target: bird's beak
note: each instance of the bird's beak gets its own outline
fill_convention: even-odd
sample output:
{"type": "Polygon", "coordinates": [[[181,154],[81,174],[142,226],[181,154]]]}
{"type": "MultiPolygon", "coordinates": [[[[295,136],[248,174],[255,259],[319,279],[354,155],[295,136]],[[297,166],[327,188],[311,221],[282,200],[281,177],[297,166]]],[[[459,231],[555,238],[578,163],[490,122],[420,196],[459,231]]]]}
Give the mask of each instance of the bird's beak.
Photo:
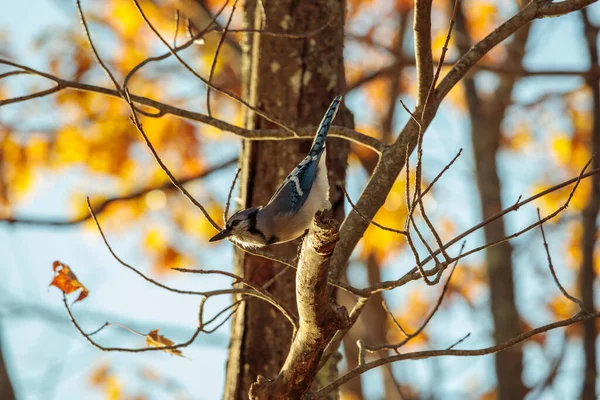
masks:
{"type": "Polygon", "coordinates": [[[232,230],[228,228],[225,228],[219,232],[210,239],[209,242],[213,242],[221,240],[228,237],[232,235],[232,230]]]}

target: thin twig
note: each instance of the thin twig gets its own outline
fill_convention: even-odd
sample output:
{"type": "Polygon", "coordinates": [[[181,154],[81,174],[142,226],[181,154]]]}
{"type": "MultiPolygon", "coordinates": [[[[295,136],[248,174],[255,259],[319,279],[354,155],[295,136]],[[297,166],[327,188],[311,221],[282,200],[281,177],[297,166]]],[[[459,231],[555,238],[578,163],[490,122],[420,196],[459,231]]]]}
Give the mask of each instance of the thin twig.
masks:
{"type": "MultiPolygon", "coordinates": [[[[393,350],[399,354],[399,349],[422,332],[439,309],[446,293],[455,270],[458,263],[458,257],[451,269],[448,277],[434,307],[429,313],[419,328],[412,334],[408,333],[401,327],[399,323],[387,307],[388,314],[392,319],[396,325],[406,337],[401,342],[394,344],[384,344],[376,346],[365,346],[365,349],[370,352],[374,352],[384,350],[393,350]]],[[[464,249],[465,244],[464,242],[459,253],[464,249]]]]}
{"type": "MultiPolygon", "coordinates": [[[[66,294],[63,293],[63,302],[69,318],[71,322],[83,337],[94,347],[102,351],[111,351],[135,353],[143,352],[173,350],[186,347],[193,343],[202,330],[201,326],[197,328],[188,340],[182,343],[170,346],[156,347],[133,348],[106,347],[101,345],[92,339],[90,335],[83,331],[83,330],[74,317],[70,308],[67,302],[66,294]]],[[[201,309],[202,309],[204,302],[207,298],[203,298],[201,304],[201,309]]],[[[203,314],[201,310],[199,314],[203,314]]]]}
{"type": "Polygon", "coordinates": [[[91,35],[83,12],[81,6],[80,0],[76,1],[78,11],[80,18],[82,24],[89,44],[96,60],[101,67],[112,82],[118,92],[121,92],[121,88],[116,79],[110,70],[103,61],[99,55],[97,51],[91,38],[91,35]]]}
{"type": "Polygon", "coordinates": [[[231,199],[233,191],[234,188],[239,175],[241,171],[241,168],[238,168],[235,176],[230,187],[227,199],[226,206],[223,213],[223,223],[226,224],[228,219],[228,214],[230,206],[231,199]]]}
{"type": "Polygon", "coordinates": [[[297,324],[298,317],[284,305],[275,299],[272,294],[240,276],[225,271],[217,270],[187,269],[189,268],[172,268],[173,270],[186,273],[201,274],[214,274],[226,276],[235,279],[235,283],[240,283],[257,292],[250,295],[260,298],[269,303],[279,310],[289,321],[293,328],[295,333],[298,327],[297,324]],[[256,295],[257,293],[261,295],[256,295]]]}
{"type": "MultiPolygon", "coordinates": [[[[586,310],[582,301],[570,295],[562,285],[559,280],[556,274],[551,257],[548,244],[546,238],[542,222],[539,226],[542,235],[543,241],[544,246],[547,257],[548,263],[549,268],[555,283],[563,295],[568,299],[578,305],[581,311],[586,310]]],[[[542,220],[539,208],[538,207],[537,212],[539,221],[542,220]]]]}
{"type": "Polygon", "coordinates": [[[125,90],[125,98],[130,107],[131,113],[131,121],[142,136],[147,146],[153,155],[156,161],[175,187],[176,187],[200,210],[209,222],[217,231],[221,230],[219,226],[212,218],[208,212],[201,203],[199,203],[175,177],[159,156],[151,142],[147,136],[137,116],[137,111],[136,111],[130,96],[128,90],[125,90]]]}
{"type": "Polygon", "coordinates": [[[23,71],[8,71],[10,72],[2,73],[0,75],[0,80],[11,76],[21,75],[25,75],[30,73],[29,72],[23,71]]]}
{"type": "MultiPolygon", "coordinates": [[[[445,261],[449,262],[450,258],[445,249],[442,241],[438,233],[426,213],[421,192],[422,176],[422,162],[423,148],[422,150],[424,131],[423,127],[428,109],[430,96],[434,91],[445,57],[455,21],[456,13],[458,6],[458,0],[455,0],[453,12],[448,31],[437,68],[428,91],[424,100],[418,125],[419,129],[417,144],[417,161],[415,183],[415,198],[419,207],[422,217],[432,234],[445,261]]],[[[427,245],[426,246],[430,252],[432,259],[436,256],[432,254],[427,245]]],[[[412,221],[416,231],[417,229],[413,219],[412,221]]],[[[412,219],[412,211],[408,216],[412,219]]]]}
{"type": "MultiPolygon", "coordinates": [[[[181,118],[198,122],[212,126],[223,131],[232,133],[244,139],[259,141],[286,140],[295,139],[314,138],[315,127],[302,127],[297,130],[298,137],[285,129],[246,129],[215,118],[211,118],[204,114],[183,109],[142,96],[129,93],[131,100],[137,104],[153,108],[160,111],[155,115],[171,115],[181,118]]],[[[24,98],[6,99],[0,100],[0,107],[9,104],[30,99],[43,97],[66,89],[101,94],[107,96],[122,98],[121,92],[113,89],[63,79],[56,76],[0,57],[0,64],[18,68],[30,74],[40,76],[56,83],[59,87],[52,90],[43,91],[31,96],[24,98]]],[[[387,146],[377,139],[348,128],[334,125],[330,127],[329,136],[341,138],[371,149],[379,155],[383,153],[387,146]]]]}
{"type": "MultiPolygon", "coordinates": [[[[553,186],[511,206],[498,213],[493,215],[447,242],[445,246],[446,249],[478,230],[482,227],[507,214],[518,209],[524,205],[529,203],[541,197],[575,183],[574,187],[570,194],[568,201],[554,213],[544,218],[542,223],[554,217],[564,209],[568,204],[575,190],[579,184],[580,180],[594,175],[600,173],[600,169],[595,170],[585,173],[586,168],[589,166],[589,161],[577,177],[553,186]]],[[[414,280],[420,279],[421,277],[418,267],[416,265],[414,268],[399,279],[391,281],[383,281],[372,285],[364,289],[359,289],[355,294],[366,295],[385,290],[394,289],[414,280]]],[[[481,250],[501,243],[507,240],[514,238],[539,225],[539,221],[508,237],[475,249],[463,254],[461,258],[481,250]]],[[[432,275],[437,273],[439,267],[435,267],[425,273],[432,275]]],[[[423,266],[432,260],[430,256],[421,262],[421,266],[423,266]]]]}
{"type": "Polygon", "coordinates": [[[177,9],[175,15],[175,23],[176,23],[174,36],[173,39],[173,48],[175,49],[177,46],[177,41],[179,30],[180,18],[180,14],[179,9],[177,9]]]}
{"type": "Polygon", "coordinates": [[[431,350],[419,351],[384,357],[355,368],[314,393],[313,394],[315,399],[324,399],[326,394],[336,389],[352,379],[370,370],[386,364],[409,359],[423,359],[432,357],[447,356],[455,356],[470,357],[496,353],[514,346],[529,339],[534,336],[555,329],[571,325],[583,321],[595,319],[600,317],[600,313],[588,314],[580,313],[570,318],[538,327],[497,345],[487,347],[479,349],[467,350],[448,349],[442,350],[431,350]]]}
{"type": "Polygon", "coordinates": [[[139,4],[138,0],[132,0],[132,1],[145,23],[168,49],[181,65],[197,78],[214,90],[225,95],[243,105],[260,116],[290,132],[293,136],[298,136],[295,130],[279,120],[269,115],[263,111],[253,106],[238,96],[224,89],[222,89],[214,85],[199,74],[180,57],[149,20],[139,4]]]}
{"type": "Polygon", "coordinates": [[[108,241],[91,205],[88,196],[87,201],[88,209],[103,240],[105,245],[111,254],[120,264],[129,269],[148,282],[154,285],[169,291],[181,294],[206,296],[205,297],[224,294],[236,294],[241,293],[241,294],[249,292],[247,289],[231,289],[211,291],[207,292],[189,291],[173,288],[165,285],[147,276],[129,264],[123,261],[113,250],[108,241]]]}
{"type": "MultiPolygon", "coordinates": [[[[230,25],[232,21],[236,8],[238,0],[234,0],[234,3],[228,20],[223,30],[218,43],[216,47],[215,52],[211,66],[208,80],[211,84],[213,78],[220,50],[228,31],[230,25]]],[[[212,113],[210,104],[210,100],[211,88],[209,84],[206,91],[206,99],[207,113],[209,117],[212,117],[212,113]]],[[[225,3],[228,4],[229,0],[225,3]]]]}
{"type": "Polygon", "coordinates": [[[358,214],[364,221],[369,223],[385,231],[388,231],[402,235],[406,235],[406,231],[392,228],[384,226],[366,217],[361,213],[357,209],[344,187],[338,184],[338,188],[342,191],[350,205],[358,214]]]}
{"type": "Polygon", "coordinates": [[[451,350],[452,349],[461,343],[465,340],[470,337],[471,333],[469,332],[464,336],[453,344],[447,348],[447,350],[451,350]]]}
{"type": "MultiPolygon", "coordinates": [[[[73,219],[57,220],[34,216],[10,217],[4,217],[0,218],[0,223],[20,224],[29,225],[42,226],[65,227],[77,225],[89,220],[93,217],[89,213],[73,219]]],[[[103,212],[111,205],[119,202],[137,199],[155,190],[162,191],[169,191],[178,189],[169,181],[159,185],[143,188],[125,195],[106,198],[101,202],[93,204],[96,215],[100,215],[103,212]]],[[[224,169],[237,163],[238,159],[234,158],[206,169],[198,174],[184,178],[179,180],[179,183],[183,185],[204,178],[217,171],[224,169]]]]}

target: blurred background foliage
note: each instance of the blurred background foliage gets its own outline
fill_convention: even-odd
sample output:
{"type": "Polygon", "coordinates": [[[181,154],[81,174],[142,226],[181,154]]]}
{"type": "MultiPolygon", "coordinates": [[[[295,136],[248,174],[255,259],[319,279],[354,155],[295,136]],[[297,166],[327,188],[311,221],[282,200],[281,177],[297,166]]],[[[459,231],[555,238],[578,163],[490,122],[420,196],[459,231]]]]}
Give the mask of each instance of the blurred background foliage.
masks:
{"type": "MultiPolygon", "coordinates": [[[[190,360],[167,360],[165,355],[124,356],[98,353],[73,332],[54,335],[60,326],[73,331],[63,315],[55,292],[42,289],[50,281],[52,260],[65,259],[82,276],[96,301],[80,306],[91,329],[107,320],[133,320],[132,325],[161,325],[175,337],[194,327],[193,302],[182,311],[174,300],[164,301],[164,310],[146,299],[152,295],[131,283],[136,277],[115,275],[115,266],[102,246],[84,201],[88,194],[106,230],[130,260],[157,278],[196,288],[201,283],[173,274],[172,267],[231,267],[231,246],[206,241],[214,232],[203,216],[173,189],[129,121],[129,107],[121,99],[84,91],[64,90],[54,95],[0,107],[0,264],[0,323],[4,364],[19,398],[103,398],[110,399],[215,398],[220,395],[227,347],[226,327],[217,340],[202,342],[190,360]]],[[[498,164],[504,206],[578,174],[592,154],[593,100],[591,85],[598,85],[599,65],[590,65],[582,14],[534,22],[518,68],[509,66],[511,40],[500,45],[483,58],[471,74],[487,106],[505,108],[496,156],[486,162],[498,164]],[[508,76],[516,82],[508,105],[494,102],[497,89],[508,76]]],[[[346,20],[346,103],[355,116],[356,130],[391,143],[408,117],[398,100],[414,105],[416,90],[412,29],[412,0],[348,0],[346,20]]],[[[19,6],[4,4],[0,24],[0,55],[66,79],[112,87],[93,58],[71,0],[36,0],[30,7],[53,12],[30,19],[19,6]]],[[[457,85],[444,103],[425,139],[425,179],[432,179],[462,146],[466,151],[425,201],[444,241],[482,220],[470,134],[471,121],[464,85],[457,85]]],[[[144,128],[162,159],[217,219],[222,213],[240,145],[236,136],[211,127],[168,115],[157,118],[143,117],[144,128]]],[[[482,361],[447,359],[404,362],[383,371],[370,372],[345,388],[343,399],[378,398],[497,398],[497,370],[490,356],[482,361]]],[[[459,264],[444,303],[429,328],[409,344],[411,350],[447,345],[471,331],[470,347],[489,344],[494,334],[485,257],[475,254],[459,264]]],[[[148,57],[166,52],[128,0],[84,1],[84,11],[101,55],[119,81],[148,57]]],[[[576,398],[581,388],[584,365],[581,327],[574,325],[561,332],[548,333],[525,345],[523,381],[532,398],[576,398]]],[[[522,329],[572,316],[578,310],[553,287],[537,229],[514,241],[515,304],[522,329]]],[[[143,66],[130,80],[131,93],[205,114],[206,88],[171,58],[143,66]]],[[[572,295],[581,296],[578,278],[583,261],[582,214],[592,195],[591,180],[583,181],[566,212],[547,225],[552,253],[560,279],[572,295]]],[[[352,259],[347,279],[358,286],[398,276],[412,267],[410,253],[397,235],[370,226],[352,259]]],[[[186,20],[190,18],[195,33],[224,5],[222,0],[139,0],[144,10],[161,33],[179,46],[187,41],[186,20]]],[[[455,42],[465,33],[474,44],[519,9],[519,3],[505,0],[463,0],[466,33],[456,28],[441,76],[461,56],[455,42]]],[[[399,322],[409,331],[416,330],[437,299],[440,290],[415,283],[385,296],[399,322]]],[[[240,94],[240,33],[230,32],[220,52],[213,79],[215,85],[240,94]]],[[[366,342],[397,341],[403,337],[383,312],[374,309],[352,332],[345,347],[362,337],[366,342]]],[[[402,175],[374,220],[400,229],[406,216],[405,179],[402,175]]],[[[213,31],[181,53],[201,75],[208,76],[220,35],[213,31]]],[[[353,144],[347,186],[356,199],[376,161],[374,154],[353,144]]],[[[506,218],[507,233],[534,220],[536,206],[546,215],[564,203],[569,187],[539,199],[534,206],[506,218]]],[[[24,74],[0,78],[0,101],[49,88],[47,81],[24,74]]],[[[433,1],[432,34],[434,60],[439,58],[449,23],[450,1],[433,1]]],[[[214,115],[240,127],[243,113],[239,105],[213,91],[210,104],[214,115]]],[[[594,34],[600,21],[600,8],[595,4],[586,11],[594,34]]],[[[102,339],[121,343],[128,336],[115,333],[102,339]]],[[[600,272],[597,245],[594,251],[594,273],[600,272]]],[[[482,234],[469,238],[469,244],[482,244],[482,234]]],[[[225,23],[231,10],[228,6],[217,21],[225,23]]],[[[232,29],[241,27],[239,14],[233,17],[232,29]]],[[[208,281],[212,287],[224,281],[208,281]]]]}

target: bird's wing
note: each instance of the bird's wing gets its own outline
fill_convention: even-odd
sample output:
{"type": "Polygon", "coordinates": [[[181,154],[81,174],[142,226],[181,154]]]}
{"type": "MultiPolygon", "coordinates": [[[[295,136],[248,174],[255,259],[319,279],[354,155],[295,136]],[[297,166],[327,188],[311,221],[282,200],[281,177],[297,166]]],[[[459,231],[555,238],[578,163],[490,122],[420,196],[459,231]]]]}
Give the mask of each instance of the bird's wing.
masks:
{"type": "Polygon", "coordinates": [[[288,209],[292,212],[299,210],[307,199],[318,171],[319,161],[323,151],[318,154],[307,156],[285,179],[272,197],[269,203],[278,203],[283,208],[288,209]]]}
{"type": "Polygon", "coordinates": [[[307,157],[289,174],[276,191],[268,204],[275,203],[283,209],[289,209],[290,212],[298,211],[307,199],[318,171],[320,158],[325,150],[325,143],[328,131],[340,105],[343,96],[336,96],[330,105],[319,126],[309,153],[307,157]]]}

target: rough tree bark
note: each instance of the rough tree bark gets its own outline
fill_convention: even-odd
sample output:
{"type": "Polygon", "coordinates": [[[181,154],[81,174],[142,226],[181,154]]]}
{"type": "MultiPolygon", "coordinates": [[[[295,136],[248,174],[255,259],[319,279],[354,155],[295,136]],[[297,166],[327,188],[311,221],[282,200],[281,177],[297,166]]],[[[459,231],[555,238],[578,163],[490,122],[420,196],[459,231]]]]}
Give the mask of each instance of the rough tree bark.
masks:
{"type": "Polygon", "coordinates": [[[299,314],[299,326],[284,364],[276,379],[270,379],[259,376],[257,382],[251,385],[250,398],[257,400],[280,399],[300,399],[309,389],[316,375],[319,362],[325,348],[337,330],[345,328],[351,324],[346,309],[334,303],[327,286],[329,261],[339,237],[338,233],[339,221],[323,218],[323,214],[319,213],[314,219],[307,235],[303,242],[296,277],[297,302],[299,314]]]}
{"type": "Polygon", "coordinates": [[[0,337],[0,399],[6,400],[10,400],[15,399],[15,395],[8,373],[2,351],[2,341],[0,337]]]}
{"type": "MultiPolygon", "coordinates": [[[[277,0],[266,2],[246,0],[242,6],[245,27],[249,28],[301,34],[329,24],[325,29],[311,37],[296,39],[248,34],[243,38],[242,89],[245,100],[292,126],[317,125],[334,96],[343,92],[345,86],[343,56],[344,20],[345,2],[333,0],[277,0]]],[[[232,322],[232,332],[224,395],[225,399],[247,399],[250,386],[261,375],[266,378],[275,378],[283,365],[291,343],[291,328],[288,322],[265,302],[250,300],[240,308],[232,322]]],[[[243,142],[241,190],[242,207],[265,204],[281,181],[308,152],[310,140],[292,140],[273,142],[243,142]]],[[[330,197],[335,218],[343,219],[343,195],[333,188],[344,181],[348,148],[348,142],[330,138],[327,144],[327,161],[331,191],[330,197]]],[[[282,265],[236,251],[234,271],[260,286],[280,271],[282,265]]],[[[291,309],[295,309],[295,287],[293,271],[288,271],[270,289],[274,296],[291,309]]],[[[296,256],[298,241],[276,246],[269,250],[291,259],[296,256]]],[[[272,124],[250,113],[246,116],[245,127],[254,129],[275,128],[272,124]]],[[[352,126],[352,117],[343,106],[336,118],[335,125],[352,126]]]]}
{"type": "MultiPolygon", "coordinates": [[[[594,251],[597,233],[597,219],[600,208],[600,177],[596,175],[592,179],[592,191],[588,202],[583,212],[583,226],[582,249],[583,258],[580,273],[580,287],[582,299],[586,311],[595,313],[594,296],[594,285],[596,281],[596,276],[594,264],[594,251]]],[[[581,398],[585,400],[596,399],[596,389],[597,367],[596,346],[597,334],[596,323],[585,321],[583,325],[583,344],[585,361],[584,376],[581,398]]],[[[596,75],[588,75],[587,82],[592,92],[592,107],[593,123],[591,137],[591,152],[598,154],[600,150],[600,78],[596,75]]],[[[594,27],[588,17],[588,10],[584,9],[582,13],[584,24],[584,31],[590,58],[591,66],[598,65],[598,49],[597,44],[598,28],[594,27]]],[[[597,154],[592,160],[592,168],[600,168],[600,159],[597,154]]]]}
{"type": "MultiPolygon", "coordinates": [[[[501,134],[501,125],[507,108],[510,104],[512,90],[516,82],[516,77],[504,76],[500,77],[500,84],[491,97],[485,98],[479,93],[472,75],[463,79],[471,124],[476,173],[483,219],[502,211],[501,194],[501,185],[496,164],[496,160],[501,134]]],[[[521,334],[519,314],[515,302],[515,293],[512,262],[512,245],[508,242],[486,249],[486,266],[490,284],[490,304],[494,325],[494,343],[500,343],[521,334]]],[[[511,400],[524,398],[528,391],[522,381],[523,365],[523,355],[521,346],[515,346],[509,350],[496,354],[495,363],[498,386],[498,400],[511,400]]],[[[515,34],[512,42],[507,45],[507,66],[520,67],[524,53],[530,25],[526,25],[515,34]]],[[[471,40],[467,30],[461,1],[456,18],[456,31],[455,42],[462,55],[471,48],[471,40]]],[[[501,239],[506,236],[503,218],[483,227],[486,243],[490,243],[501,239]]]]}

